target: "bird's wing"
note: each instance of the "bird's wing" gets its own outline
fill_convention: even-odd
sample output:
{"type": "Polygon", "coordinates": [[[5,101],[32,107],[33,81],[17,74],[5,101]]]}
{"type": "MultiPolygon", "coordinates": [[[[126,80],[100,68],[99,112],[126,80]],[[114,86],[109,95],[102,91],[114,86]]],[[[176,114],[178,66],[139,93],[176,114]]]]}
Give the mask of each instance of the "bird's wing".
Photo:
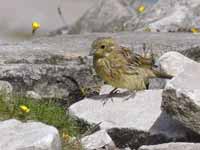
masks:
{"type": "Polygon", "coordinates": [[[154,65],[154,58],[152,57],[149,58],[141,56],[141,55],[134,53],[131,52],[130,49],[129,49],[125,47],[121,47],[121,50],[120,51],[127,61],[128,63],[128,65],[137,67],[146,68],[152,68],[154,65]]]}

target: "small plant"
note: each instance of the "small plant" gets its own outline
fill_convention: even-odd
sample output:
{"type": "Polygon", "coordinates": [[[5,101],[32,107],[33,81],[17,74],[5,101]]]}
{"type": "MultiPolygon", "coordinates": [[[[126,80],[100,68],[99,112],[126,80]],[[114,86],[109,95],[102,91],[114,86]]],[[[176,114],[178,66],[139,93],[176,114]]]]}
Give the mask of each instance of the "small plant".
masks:
{"type": "Polygon", "coordinates": [[[0,120],[5,120],[13,118],[15,118],[22,121],[33,120],[42,122],[56,127],[59,131],[61,138],[62,142],[63,150],[81,150],[82,148],[80,142],[74,137],[80,137],[81,128],[80,127],[76,121],[72,119],[69,115],[66,114],[66,110],[62,107],[58,105],[55,101],[51,100],[39,101],[34,100],[30,98],[26,98],[19,96],[10,96],[8,101],[4,100],[7,98],[5,94],[0,94],[0,120]]]}

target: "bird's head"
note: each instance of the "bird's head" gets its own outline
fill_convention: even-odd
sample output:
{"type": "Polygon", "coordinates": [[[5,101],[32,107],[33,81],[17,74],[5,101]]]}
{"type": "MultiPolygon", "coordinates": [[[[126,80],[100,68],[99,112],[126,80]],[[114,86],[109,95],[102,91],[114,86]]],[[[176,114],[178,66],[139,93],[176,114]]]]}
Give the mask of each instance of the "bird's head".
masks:
{"type": "Polygon", "coordinates": [[[115,48],[116,50],[117,45],[116,41],[113,38],[109,37],[103,37],[96,39],[92,44],[92,50],[90,54],[91,55],[92,55],[97,58],[100,58],[105,57],[111,53],[115,48]]]}

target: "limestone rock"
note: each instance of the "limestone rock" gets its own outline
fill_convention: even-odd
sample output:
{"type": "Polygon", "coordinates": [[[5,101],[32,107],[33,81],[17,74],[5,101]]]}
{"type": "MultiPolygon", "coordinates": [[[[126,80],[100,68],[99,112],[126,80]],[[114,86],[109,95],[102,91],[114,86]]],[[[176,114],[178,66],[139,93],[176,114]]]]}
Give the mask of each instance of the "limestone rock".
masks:
{"type": "Polygon", "coordinates": [[[200,78],[199,73],[200,75],[200,65],[198,64],[194,64],[185,68],[184,71],[168,82],[164,91],[163,94],[162,109],[167,112],[168,115],[182,123],[183,125],[199,134],[200,134],[200,105],[199,100],[200,102],[200,83],[199,85],[200,78]]]}
{"type": "Polygon", "coordinates": [[[198,63],[194,61],[177,52],[172,52],[174,51],[166,53],[159,58],[159,63],[161,70],[162,70],[167,73],[172,75],[175,76],[184,71],[186,71],[185,68],[190,66],[195,65],[198,63]]]}
{"type": "Polygon", "coordinates": [[[167,81],[169,81],[169,79],[168,79],[155,78],[151,79],[149,81],[149,89],[163,89],[165,86],[167,81]]]}
{"type": "Polygon", "coordinates": [[[172,1],[159,0],[146,15],[142,18],[145,22],[145,26],[149,27],[151,31],[168,32],[175,32],[179,31],[186,32],[190,32],[193,27],[199,28],[199,24],[197,20],[198,20],[200,16],[197,12],[198,9],[199,11],[200,3],[200,2],[195,0],[170,0],[172,1]]]}
{"type": "Polygon", "coordinates": [[[163,112],[162,114],[160,109],[162,98],[162,90],[151,90],[141,91],[136,93],[135,97],[130,97],[126,101],[127,95],[126,91],[122,92],[123,93],[117,95],[113,99],[113,103],[110,99],[104,106],[102,101],[106,95],[105,93],[109,93],[111,90],[110,86],[104,86],[101,92],[101,96],[97,96],[90,98],[86,98],[70,106],[69,111],[70,115],[85,122],[89,124],[96,124],[100,123],[100,129],[105,129],[114,141],[116,146],[122,148],[129,147],[133,148],[137,148],[142,145],[146,143],[151,144],[160,143],[172,140],[178,141],[181,140],[186,140],[191,133],[188,129],[184,128],[181,124],[173,120],[167,115],[163,112]]]}
{"type": "Polygon", "coordinates": [[[131,17],[132,14],[128,11],[127,7],[126,7],[118,0],[100,0],[96,2],[93,7],[88,10],[72,27],[69,33],[74,33],[95,32],[105,32],[122,31],[124,27],[124,23],[127,19],[131,17]]]}
{"type": "Polygon", "coordinates": [[[107,147],[107,149],[114,149],[112,150],[116,149],[116,148],[112,140],[105,130],[101,130],[99,131],[98,131],[92,134],[93,135],[86,136],[81,139],[81,142],[85,150],[90,150],[99,149],[105,147],[107,147]]]}
{"type": "Polygon", "coordinates": [[[2,121],[0,123],[0,133],[1,131],[0,138],[0,149],[3,150],[16,150],[14,149],[21,150],[61,150],[61,144],[59,136],[59,133],[57,129],[51,126],[46,125],[42,123],[37,122],[33,122],[23,123],[14,119],[10,119],[12,120],[2,121]]]}
{"type": "Polygon", "coordinates": [[[33,91],[27,91],[26,93],[26,97],[32,98],[38,100],[42,99],[41,98],[41,96],[37,93],[33,91]]]}
{"type": "Polygon", "coordinates": [[[138,149],[140,150],[196,150],[200,149],[200,144],[198,143],[185,143],[181,142],[179,143],[168,143],[156,145],[143,146],[138,149]]]}
{"type": "Polygon", "coordinates": [[[6,81],[0,81],[0,91],[4,93],[2,94],[7,94],[12,93],[13,89],[12,85],[10,83],[6,81]]]}
{"type": "MultiPolygon", "coordinates": [[[[126,45],[133,49],[135,52],[140,53],[142,48],[143,43],[147,43],[147,50],[152,49],[155,54],[159,56],[164,53],[171,50],[183,52],[187,55],[189,51],[193,51],[189,48],[193,47],[200,46],[200,37],[190,34],[181,34],[173,33],[175,34],[151,33],[144,33],[125,32],[121,33],[100,33],[81,35],[65,35],[54,37],[45,37],[19,43],[2,43],[0,46],[0,80],[7,81],[12,85],[14,92],[21,91],[25,94],[28,91],[33,91],[38,94],[43,98],[55,98],[64,99],[64,104],[69,99],[73,99],[73,102],[77,101],[83,98],[84,95],[81,94],[81,88],[93,88],[96,84],[97,86],[99,81],[97,78],[93,78],[91,58],[88,57],[91,47],[91,43],[98,37],[105,36],[111,36],[117,39],[121,45],[126,45]]],[[[200,58],[197,53],[193,53],[196,59],[200,58]]]]}
{"type": "Polygon", "coordinates": [[[92,85],[94,86],[96,83],[89,66],[85,65],[74,65],[76,64],[63,66],[63,65],[36,64],[35,64],[14,64],[10,65],[4,65],[0,66],[0,79],[10,82],[13,87],[14,92],[22,92],[22,90],[25,94],[27,90],[29,91],[33,91],[38,94],[43,98],[49,98],[66,99],[77,100],[83,97],[81,90],[82,87],[89,87],[92,85]]]}

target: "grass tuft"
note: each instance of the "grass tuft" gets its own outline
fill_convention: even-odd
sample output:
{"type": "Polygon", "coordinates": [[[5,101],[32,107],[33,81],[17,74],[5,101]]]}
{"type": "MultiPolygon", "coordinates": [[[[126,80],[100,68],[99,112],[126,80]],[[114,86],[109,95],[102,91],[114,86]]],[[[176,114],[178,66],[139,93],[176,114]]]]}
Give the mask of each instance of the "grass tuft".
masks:
{"type": "Polygon", "coordinates": [[[26,98],[18,96],[14,96],[2,94],[0,94],[0,120],[5,120],[13,118],[23,121],[31,120],[43,122],[43,123],[54,126],[55,127],[59,130],[62,142],[63,150],[82,150],[82,148],[80,142],[76,137],[80,137],[81,128],[76,121],[72,119],[69,115],[68,116],[64,107],[60,106],[54,101],[53,100],[37,101],[30,98],[26,98]],[[77,139],[78,140],[73,140],[73,139],[77,139]]]}

